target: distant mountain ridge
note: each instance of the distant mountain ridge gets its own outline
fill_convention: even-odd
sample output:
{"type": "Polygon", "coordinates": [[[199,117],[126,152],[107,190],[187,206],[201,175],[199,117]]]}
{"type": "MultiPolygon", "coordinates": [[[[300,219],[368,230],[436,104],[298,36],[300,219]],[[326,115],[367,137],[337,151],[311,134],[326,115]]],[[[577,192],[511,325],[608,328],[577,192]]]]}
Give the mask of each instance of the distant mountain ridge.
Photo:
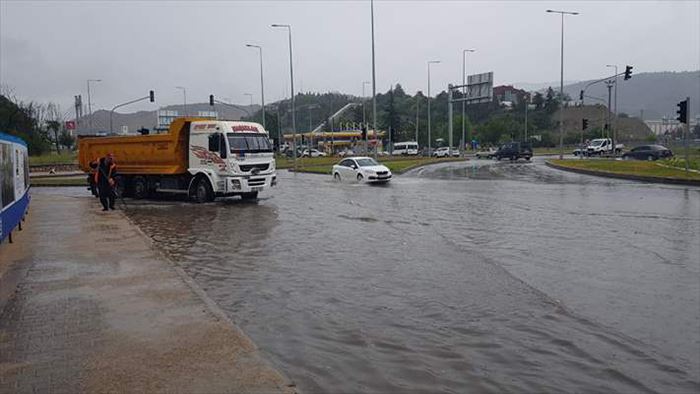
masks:
{"type": "MultiPolygon", "coordinates": [[[[114,133],[121,133],[122,126],[127,126],[130,133],[135,133],[138,129],[145,128],[153,130],[157,124],[157,110],[152,111],[140,111],[132,113],[124,113],[114,112],[112,120],[114,133]]],[[[224,105],[216,104],[213,108],[207,103],[194,103],[187,105],[187,112],[191,116],[196,116],[199,111],[217,111],[220,119],[233,120],[237,120],[246,115],[245,109],[252,115],[261,108],[259,105],[247,106],[240,106],[243,110],[224,105]]],[[[106,110],[97,110],[90,116],[85,116],[80,119],[77,134],[82,135],[110,131],[110,111],[106,110]]],[[[163,110],[177,111],[180,117],[185,114],[185,109],[184,105],[170,105],[158,109],[163,110]]]]}
{"type": "MultiPolygon", "coordinates": [[[[660,72],[632,74],[632,78],[626,81],[622,77],[618,77],[618,113],[625,113],[634,117],[641,117],[645,120],[653,120],[660,119],[664,116],[675,118],[677,109],[676,104],[689,96],[691,101],[691,112],[692,116],[700,114],[700,71],[688,71],[684,72],[660,72]]],[[[600,83],[587,88],[586,95],[602,98],[607,105],[608,92],[604,83],[600,83]]],[[[573,100],[578,101],[580,92],[590,81],[582,81],[574,84],[565,85],[564,90],[573,100]]],[[[596,100],[585,98],[586,104],[594,104],[600,102],[596,100]]]]}

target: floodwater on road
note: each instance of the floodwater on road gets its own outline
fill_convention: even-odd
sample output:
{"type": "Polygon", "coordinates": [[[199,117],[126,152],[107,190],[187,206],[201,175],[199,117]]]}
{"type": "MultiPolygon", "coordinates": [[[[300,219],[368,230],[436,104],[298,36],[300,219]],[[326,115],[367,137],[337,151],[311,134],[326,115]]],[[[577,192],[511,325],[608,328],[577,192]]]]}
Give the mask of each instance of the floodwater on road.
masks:
{"type": "Polygon", "coordinates": [[[700,384],[700,188],[646,184],[572,174],[550,169],[538,160],[534,163],[459,162],[428,166],[397,177],[387,186],[334,183],[329,176],[279,172],[280,186],[253,203],[233,199],[199,206],[184,202],[128,201],[127,215],[206,291],[283,371],[305,392],[699,392],[700,384]]]}

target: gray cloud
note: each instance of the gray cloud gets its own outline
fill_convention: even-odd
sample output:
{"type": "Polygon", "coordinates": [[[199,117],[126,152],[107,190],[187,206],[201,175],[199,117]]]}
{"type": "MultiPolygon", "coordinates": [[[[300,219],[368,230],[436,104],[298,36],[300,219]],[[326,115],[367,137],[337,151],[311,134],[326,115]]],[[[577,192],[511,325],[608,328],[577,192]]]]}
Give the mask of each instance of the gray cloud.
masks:
{"type": "MultiPolygon", "coordinates": [[[[254,93],[256,103],[260,100],[257,52],[244,46],[247,42],[264,46],[266,89],[268,102],[289,95],[287,31],[269,28],[271,23],[287,23],[293,26],[295,90],[316,91],[336,90],[361,95],[363,80],[371,80],[369,1],[214,1],[133,1],[129,2],[5,1],[0,3],[0,81],[25,99],[59,102],[67,110],[74,94],[85,94],[85,80],[92,77],[104,80],[94,87],[93,103],[99,108],[106,108],[156,89],[159,105],[181,103],[182,95],[174,86],[186,86],[189,102],[204,102],[210,93],[246,104],[245,92],[254,93]]],[[[426,61],[434,58],[443,61],[432,69],[434,93],[445,88],[448,83],[460,80],[462,48],[477,48],[477,52],[468,56],[469,72],[494,71],[497,83],[558,81],[560,18],[544,12],[547,8],[576,10],[582,14],[565,20],[566,80],[592,79],[606,73],[605,64],[634,64],[635,72],[700,69],[700,2],[536,2],[376,1],[375,9],[378,91],[386,91],[392,83],[401,82],[407,91],[426,90],[426,61]]],[[[151,104],[144,103],[124,110],[154,108],[151,104]]]]}

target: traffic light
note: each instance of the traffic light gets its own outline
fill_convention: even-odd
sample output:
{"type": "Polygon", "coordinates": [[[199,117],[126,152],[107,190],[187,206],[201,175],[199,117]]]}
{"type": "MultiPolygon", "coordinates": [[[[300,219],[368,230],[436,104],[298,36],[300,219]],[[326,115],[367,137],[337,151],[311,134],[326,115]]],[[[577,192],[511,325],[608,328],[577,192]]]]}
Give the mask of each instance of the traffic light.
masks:
{"type": "Polygon", "coordinates": [[[580,92],[580,96],[579,96],[581,101],[583,101],[584,97],[584,90],[581,90],[580,92]]]}
{"type": "Polygon", "coordinates": [[[586,130],[588,127],[588,119],[584,119],[586,118],[582,119],[582,130],[586,130]]]}
{"type": "Polygon", "coordinates": [[[624,76],[624,80],[629,80],[631,77],[633,66],[631,66],[627,65],[625,71],[624,76]]]}
{"type": "Polygon", "coordinates": [[[209,95],[209,104],[210,106],[214,106],[214,95],[209,95]]]}
{"type": "Polygon", "coordinates": [[[364,126],[362,128],[362,134],[361,132],[362,138],[363,140],[367,138],[367,128],[368,127],[364,126]]]}
{"type": "Polygon", "coordinates": [[[679,116],[675,119],[682,123],[687,123],[687,113],[688,101],[687,99],[678,103],[677,106],[679,108],[676,112],[679,116]]]}
{"type": "Polygon", "coordinates": [[[155,95],[153,90],[150,90],[149,93],[149,98],[150,102],[154,102],[155,100],[155,95]]]}

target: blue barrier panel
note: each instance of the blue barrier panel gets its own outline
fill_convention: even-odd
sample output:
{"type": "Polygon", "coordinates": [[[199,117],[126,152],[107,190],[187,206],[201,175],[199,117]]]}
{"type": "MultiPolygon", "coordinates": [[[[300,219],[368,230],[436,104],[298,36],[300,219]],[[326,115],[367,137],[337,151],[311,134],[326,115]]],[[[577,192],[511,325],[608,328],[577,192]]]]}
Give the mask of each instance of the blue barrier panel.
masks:
{"type": "Polygon", "coordinates": [[[4,241],[10,233],[12,231],[16,228],[26,213],[28,209],[30,198],[29,190],[26,190],[23,196],[12,204],[4,209],[0,214],[0,242],[4,241]]]}

